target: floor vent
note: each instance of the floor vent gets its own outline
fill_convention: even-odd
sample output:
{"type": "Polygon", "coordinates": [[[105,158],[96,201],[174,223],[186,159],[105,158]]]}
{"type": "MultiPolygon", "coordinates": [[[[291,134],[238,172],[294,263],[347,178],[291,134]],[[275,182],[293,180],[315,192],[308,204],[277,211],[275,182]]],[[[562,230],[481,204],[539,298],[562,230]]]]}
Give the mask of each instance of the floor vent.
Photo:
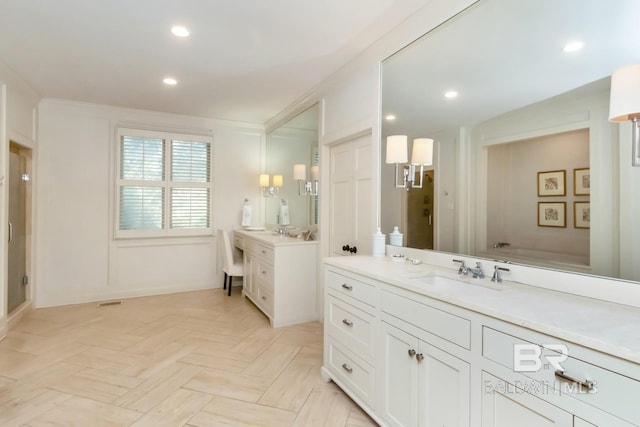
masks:
{"type": "Polygon", "coordinates": [[[102,302],[97,305],[98,307],[102,307],[116,305],[121,305],[122,303],[122,301],[109,301],[107,302],[102,302]]]}

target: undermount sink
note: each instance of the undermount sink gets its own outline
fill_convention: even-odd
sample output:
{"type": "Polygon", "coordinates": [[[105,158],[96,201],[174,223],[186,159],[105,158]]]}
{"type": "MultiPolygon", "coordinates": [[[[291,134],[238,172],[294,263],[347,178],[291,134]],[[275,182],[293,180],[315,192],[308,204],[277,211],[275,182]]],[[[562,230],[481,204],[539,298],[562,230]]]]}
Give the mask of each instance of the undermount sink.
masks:
{"type": "Polygon", "coordinates": [[[413,283],[419,283],[432,286],[438,288],[445,289],[453,287],[463,287],[467,288],[472,287],[479,287],[492,290],[499,291],[504,289],[499,285],[484,279],[470,278],[466,280],[458,280],[443,276],[430,274],[430,275],[411,277],[408,279],[413,283]]]}

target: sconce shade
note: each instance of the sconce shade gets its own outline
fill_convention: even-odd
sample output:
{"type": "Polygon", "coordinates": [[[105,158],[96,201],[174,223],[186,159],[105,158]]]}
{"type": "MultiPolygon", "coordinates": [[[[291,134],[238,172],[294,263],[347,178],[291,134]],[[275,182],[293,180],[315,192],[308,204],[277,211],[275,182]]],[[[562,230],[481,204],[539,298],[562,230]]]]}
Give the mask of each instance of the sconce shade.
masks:
{"type": "Polygon", "coordinates": [[[617,70],[612,74],[611,81],[609,121],[617,122],[630,120],[636,117],[640,117],[640,63],[635,64],[623,67],[617,70]]]}
{"type": "Polygon", "coordinates": [[[407,135],[392,135],[387,137],[386,158],[385,162],[390,164],[397,163],[405,163],[408,161],[407,152],[407,135]]]}
{"type": "Polygon", "coordinates": [[[433,165],[433,139],[425,138],[416,138],[413,142],[413,147],[412,152],[411,163],[415,165],[433,165]]]}
{"type": "Polygon", "coordinates": [[[319,179],[319,166],[317,165],[311,166],[310,173],[311,181],[318,181],[319,179]]]}
{"type": "Polygon", "coordinates": [[[259,183],[260,187],[268,187],[269,185],[269,175],[267,174],[261,174],[259,178],[259,183]]]}
{"type": "Polygon", "coordinates": [[[283,183],[283,176],[281,175],[273,175],[273,186],[276,187],[282,187],[283,183]]]}
{"type": "Polygon", "coordinates": [[[306,180],[306,166],[303,164],[295,164],[294,167],[293,172],[293,176],[294,180],[306,180]]]}

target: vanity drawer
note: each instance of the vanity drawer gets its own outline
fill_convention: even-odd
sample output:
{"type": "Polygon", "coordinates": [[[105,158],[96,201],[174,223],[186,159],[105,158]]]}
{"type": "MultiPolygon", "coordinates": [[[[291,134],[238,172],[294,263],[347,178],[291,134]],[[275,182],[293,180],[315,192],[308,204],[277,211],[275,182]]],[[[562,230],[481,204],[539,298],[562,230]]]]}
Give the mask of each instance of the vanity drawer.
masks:
{"type": "Polygon", "coordinates": [[[532,389],[545,393],[550,393],[568,395],[585,403],[629,421],[634,424],[640,424],[640,406],[629,404],[629,396],[640,396],[640,382],[618,373],[600,367],[571,356],[571,348],[576,346],[548,336],[548,342],[536,343],[495,330],[485,326],[483,330],[483,344],[482,353],[484,357],[510,369],[514,372],[514,377],[520,374],[532,379],[540,386],[532,389]],[[541,345],[564,345],[568,350],[568,356],[566,360],[556,359],[563,369],[565,374],[570,379],[558,377],[555,368],[550,361],[562,354],[543,347],[541,345]],[[519,369],[516,373],[516,344],[536,345],[539,350],[540,358],[536,357],[537,350],[531,350],[527,348],[517,351],[523,353],[523,364],[537,370],[530,372],[519,369]],[[592,381],[595,388],[590,392],[587,386],[576,382],[572,382],[571,378],[581,381],[592,381]],[[538,368],[538,358],[541,366],[538,368]]]}
{"type": "Polygon", "coordinates": [[[329,369],[338,381],[344,383],[346,389],[354,393],[367,404],[372,407],[374,402],[375,376],[373,367],[332,340],[330,338],[327,343],[328,347],[329,369]]]}
{"type": "Polygon", "coordinates": [[[233,244],[235,248],[242,250],[244,249],[244,238],[241,236],[235,233],[233,233],[233,244]]]}
{"type": "Polygon", "coordinates": [[[391,315],[463,348],[469,350],[471,339],[471,323],[469,320],[411,299],[388,292],[383,291],[381,297],[381,301],[382,310],[391,315]]]}
{"type": "Polygon", "coordinates": [[[274,248],[260,243],[255,241],[244,241],[245,249],[250,251],[254,257],[268,263],[273,264],[274,256],[274,248]]]}
{"type": "Polygon", "coordinates": [[[252,272],[254,277],[259,284],[269,288],[273,292],[273,277],[274,279],[273,270],[273,266],[263,261],[260,261],[252,264],[253,270],[252,272]]]}
{"type": "Polygon", "coordinates": [[[272,317],[274,312],[274,297],[273,291],[265,286],[259,285],[257,288],[257,295],[258,303],[267,315],[267,316],[272,317]]]}
{"type": "Polygon", "coordinates": [[[371,306],[376,306],[376,287],[372,285],[335,272],[328,270],[325,276],[325,280],[328,288],[336,290],[339,294],[348,296],[371,306]]]}
{"type": "Polygon", "coordinates": [[[356,354],[370,362],[373,360],[375,339],[374,317],[361,310],[330,295],[329,294],[327,302],[328,306],[326,326],[328,335],[347,346],[356,354]]]}

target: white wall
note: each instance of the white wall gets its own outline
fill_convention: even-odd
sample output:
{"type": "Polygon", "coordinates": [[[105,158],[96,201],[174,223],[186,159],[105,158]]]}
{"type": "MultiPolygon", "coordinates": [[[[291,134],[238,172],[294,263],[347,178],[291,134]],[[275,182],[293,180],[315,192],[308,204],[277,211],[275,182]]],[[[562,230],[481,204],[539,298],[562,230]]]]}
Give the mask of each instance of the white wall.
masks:
{"type": "Polygon", "coordinates": [[[548,260],[557,260],[564,255],[571,255],[570,259],[589,265],[589,229],[574,228],[574,201],[589,202],[589,196],[577,196],[573,195],[574,169],[589,167],[589,130],[584,129],[575,131],[548,135],[513,143],[495,145],[488,148],[487,237],[487,249],[491,249],[496,242],[510,242],[509,250],[526,249],[548,252],[548,260]],[[537,194],[537,172],[565,170],[565,196],[541,198],[537,194]],[[538,202],[566,202],[566,223],[564,228],[551,228],[538,226],[538,202]]]}
{"type": "MultiPolygon", "coordinates": [[[[0,178],[0,205],[4,208],[0,209],[0,224],[7,224],[8,199],[6,178],[9,170],[9,150],[10,140],[32,149],[37,148],[36,140],[37,112],[37,106],[39,98],[36,92],[27,85],[11,70],[0,62],[0,178]]],[[[6,226],[1,226],[0,231],[0,255],[2,260],[0,264],[0,338],[5,335],[7,319],[7,245],[6,226]]],[[[32,265],[27,265],[27,273],[32,272],[32,265]]]]}
{"type": "Polygon", "coordinates": [[[38,193],[37,206],[38,258],[36,306],[40,307],[221,286],[216,237],[152,239],[114,239],[114,170],[115,130],[117,126],[136,127],[212,134],[214,141],[214,228],[230,229],[239,226],[242,203],[245,196],[259,204],[258,175],[264,148],[264,132],[261,126],[47,99],[40,104],[40,146],[37,176],[38,193]]]}

